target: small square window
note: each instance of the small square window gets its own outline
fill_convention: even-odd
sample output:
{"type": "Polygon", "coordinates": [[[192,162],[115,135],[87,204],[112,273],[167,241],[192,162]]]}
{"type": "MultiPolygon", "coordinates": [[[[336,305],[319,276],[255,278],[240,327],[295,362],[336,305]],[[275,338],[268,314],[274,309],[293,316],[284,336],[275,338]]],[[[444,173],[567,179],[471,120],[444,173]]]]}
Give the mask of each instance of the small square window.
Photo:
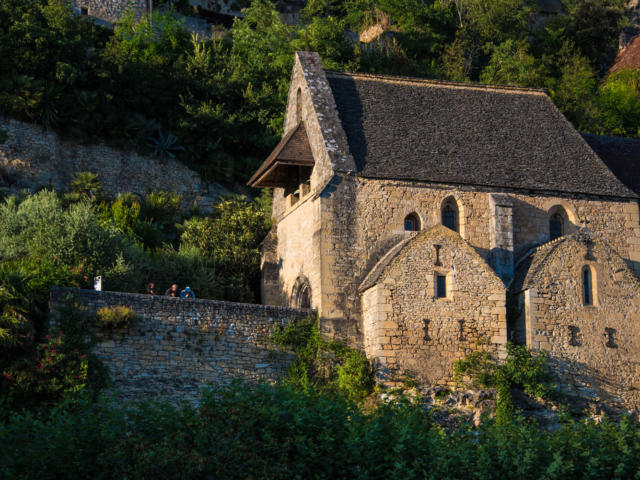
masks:
{"type": "Polygon", "coordinates": [[[446,276],[442,275],[436,275],[436,298],[446,298],[447,295],[446,276]]]}
{"type": "Polygon", "coordinates": [[[85,15],[84,16],[88,15],[89,11],[87,6],[83,6],[79,9],[81,10],[81,15],[85,15]]]}

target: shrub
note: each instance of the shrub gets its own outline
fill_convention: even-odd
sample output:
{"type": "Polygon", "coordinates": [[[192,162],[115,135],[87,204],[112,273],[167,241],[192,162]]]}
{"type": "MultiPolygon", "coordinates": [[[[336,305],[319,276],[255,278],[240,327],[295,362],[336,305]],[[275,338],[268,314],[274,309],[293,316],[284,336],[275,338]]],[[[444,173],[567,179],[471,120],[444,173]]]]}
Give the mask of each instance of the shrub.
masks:
{"type": "Polygon", "coordinates": [[[96,201],[102,197],[102,187],[97,174],[90,172],[78,172],[73,180],[70,184],[71,191],[81,198],[96,201]]]}
{"type": "Polygon", "coordinates": [[[483,388],[495,386],[496,382],[497,365],[488,352],[484,351],[475,351],[463,358],[458,360],[454,364],[454,379],[457,383],[461,383],[464,376],[468,376],[472,382],[483,388]]]}
{"type": "Polygon", "coordinates": [[[471,478],[480,480],[501,479],[618,479],[635,478],[640,467],[640,428],[629,417],[617,422],[606,419],[601,422],[564,420],[553,431],[516,419],[500,423],[486,420],[478,429],[463,428],[447,431],[437,427],[419,405],[394,401],[368,413],[342,398],[316,392],[300,392],[281,386],[234,384],[205,392],[198,408],[145,401],[131,404],[101,400],[95,403],[80,397],[62,404],[42,415],[29,413],[15,414],[0,424],[0,475],[4,478],[96,478],[138,478],[231,479],[261,478],[368,479],[471,478]]]}
{"type": "Polygon", "coordinates": [[[130,308],[123,306],[117,306],[115,307],[103,307],[96,312],[96,323],[100,328],[111,331],[123,330],[131,326],[137,316],[130,308]]]}
{"type": "Polygon", "coordinates": [[[318,330],[317,321],[309,319],[290,323],[282,329],[277,325],[271,339],[273,344],[293,350],[296,356],[283,383],[298,390],[305,391],[311,391],[315,390],[337,394],[353,402],[360,402],[372,393],[375,383],[371,366],[365,355],[361,352],[347,347],[343,342],[334,340],[327,342],[322,339],[318,330]]]}
{"type": "Polygon", "coordinates": [[[343,364],[337,368],[337,375],[336,384],[339,392],[343,393],[349,401],[359,402],[363,400],[372,392],[375,384],[372,369],[370,363],[366,357],[362,352],[354,350],[349,350],[344,356],[343,364]]]}
{"type": "Polygon", "coordinates": [[[545,352],[533,352],[525,346],[519,346],[509,342],[507,346],[507,358],[503,365],[498,365],[487,352],[474,352],[467,356],[456,361],[454,365],[454,378],[459,384],[465,376],[469,376],[472,382],[482,387],[495,387],[497,392],[497,398],[496,417],[500,423],[510,421],[515,413],[515,408],[511,393],[511,388],[519,388],[526,394],[538,398],[543,398],[549,396],[555,391],[551,383],[552,377],[547,361],[547,356],[545,352]]]}
{"type": "Polygon", "coordinates": [[[539,398],[544,398],[554,391],[554,387],[552,384],[552,375],[548,365],[548,356],[546,352],[542,351],[535,353],[525,346],[516,345],[512,343],[507,343],[507,358],[503,366],[500,367],[509,383],[514,386],[521,389],[528,395],[539,398]]]}
{"type": "MultiPolygon", "coordinates": [[[[60,330],[56,335],[46,336],[44,343],[39,344],[30,354],[23,356],[1,372],[4,382],[0,381],[0,405],[5,415],[9,415],[17,409],[41,407],[57,403],[65,396],[76,395],[85,390],[88,383],[89,361],[88,356],[76,348],[71,350],[66,342],[63,334],[60,330]]],[[[0,419],[5,416],[0,413],[0,419]]]]}

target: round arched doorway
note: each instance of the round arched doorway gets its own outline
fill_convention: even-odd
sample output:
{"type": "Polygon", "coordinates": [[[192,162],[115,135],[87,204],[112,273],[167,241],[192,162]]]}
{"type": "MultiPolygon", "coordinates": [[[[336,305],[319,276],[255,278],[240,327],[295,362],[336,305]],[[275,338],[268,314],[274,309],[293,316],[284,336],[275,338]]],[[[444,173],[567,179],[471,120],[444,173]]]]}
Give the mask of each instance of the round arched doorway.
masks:
{"type": "Polygon", "coordinates": [[[307,278],[303,276],[297,278],[292,291],[291,306],[295,308],[306,309],[310,309],[312,304],[311,303],[311,289],[310,284],[307,278]]]}

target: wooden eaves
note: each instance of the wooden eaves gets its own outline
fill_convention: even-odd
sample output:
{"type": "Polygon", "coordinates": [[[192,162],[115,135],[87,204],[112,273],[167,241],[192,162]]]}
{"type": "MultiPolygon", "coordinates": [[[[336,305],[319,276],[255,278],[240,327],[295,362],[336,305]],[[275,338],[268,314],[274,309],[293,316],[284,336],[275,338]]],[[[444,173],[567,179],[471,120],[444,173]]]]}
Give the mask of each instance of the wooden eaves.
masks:
{"type": "Polygon", "coordinates": [[[247,183],[248,186],[255,188],[263,188],[286,187],[295,171],[300,167],[313,167],[314,163],[313,155],[311,150],[305,128],[304,123],[300,122],[286,134],[284,135],[279,143],[247,183]]]}

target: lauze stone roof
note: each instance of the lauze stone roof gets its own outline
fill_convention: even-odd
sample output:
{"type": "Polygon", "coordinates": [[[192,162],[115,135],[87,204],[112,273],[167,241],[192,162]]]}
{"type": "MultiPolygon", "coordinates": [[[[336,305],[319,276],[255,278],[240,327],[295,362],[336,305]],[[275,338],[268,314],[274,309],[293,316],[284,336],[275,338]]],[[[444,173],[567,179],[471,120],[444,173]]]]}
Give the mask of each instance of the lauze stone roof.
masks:
{"type": "Polygon", "coordinates": [[[591,147],[600,157],[613,172],[626,186],[640,196],[640,139],[605,136],[591,135],[583,134],[584,138],[591,147]]]}
{"type": "Polygon", "coordinates": [[[365,177],[410,180],[555,192],[578,193],[618,197],[637,197],[634,193],[619,181],[542,91],[517,88],[452,83],[404,78],[327,72],[327,76],[359,175],[365,177]]]}

